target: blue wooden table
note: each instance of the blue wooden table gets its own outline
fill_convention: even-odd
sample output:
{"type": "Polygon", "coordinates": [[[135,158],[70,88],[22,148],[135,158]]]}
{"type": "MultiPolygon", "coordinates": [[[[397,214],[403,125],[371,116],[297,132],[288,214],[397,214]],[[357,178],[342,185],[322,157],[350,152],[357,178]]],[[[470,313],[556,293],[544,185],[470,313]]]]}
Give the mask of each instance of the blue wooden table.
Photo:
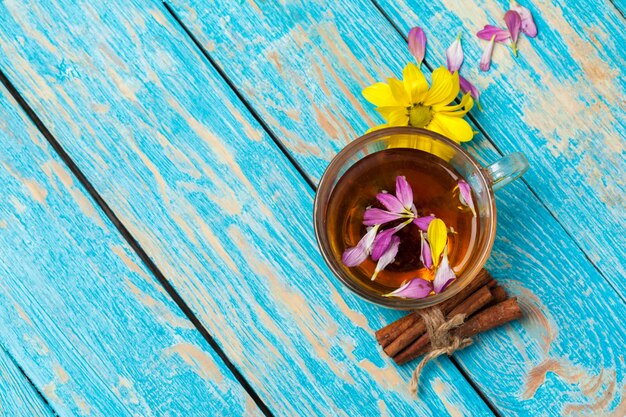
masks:
{"type": "Polygon", "coordinates": [[[508,6],[506,1],[395,0],[291,1],[249,0],[40,1],[0,0],[0,322],[0,416],[321,415],[361,416],[626,415],[626,144],[625,3],[606,0],[526,1],[539,27],[539,38],[521,40],[517,60],[504,47],[496,48],[492,72],[482,74],[477,68],[482,46],[472,35],[486,23],[497,23],[508,6]],[[445,62],[444,51],[460,31],[465,32],[465,75],[481,88],[484,111],[471,110],[471,124],[480,133],[466,146],[483,164],[518,149],[528,156],[532,168],[523,179],[498,193],[498,235],[488,268],[522,304],[524,319],[481,336],[473,346],[428,365],[416,400],[406,389],[412,366],[396,367],[377,347],[372,332],[402,315],[364,302],[342,287],[325,266],[314,241],[311,216],[315,185],[335,152],[381,120],[359,92],[368,85],[398,72],[410,60],[405,35],[416,24],[429,30],[429,48],[424,69],[427,73],[445,62]]]}

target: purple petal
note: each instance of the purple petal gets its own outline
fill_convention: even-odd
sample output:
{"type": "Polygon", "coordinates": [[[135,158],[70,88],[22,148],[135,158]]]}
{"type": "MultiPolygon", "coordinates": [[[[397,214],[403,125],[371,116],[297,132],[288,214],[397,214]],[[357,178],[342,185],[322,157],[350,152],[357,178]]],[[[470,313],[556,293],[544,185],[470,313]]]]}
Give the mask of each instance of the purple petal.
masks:
{"type": "Polygon", "coordinates": [[[375,239],[373,243],[371,255],[374,261],[378,261],[383,254],[389,247],[391,243],[393,237],[396,233],[407,225],[413,220],[409,219],[401,224],[389,229],[383,231],[378,234],[375,239]]]}
{"type": "Polygon", "coordinates": [[[488,71],[490,68],[491,62],[491,58],[493,53],[495,36],[494,34],[491,39],[485,48],[481,57],[479,66],[482,71],[488,71]]]}
{"type": "Polygon", "coordinates": [[[430,226],[430,222],[436,218],[434,215],[428,215],[430,216],[419,217],[413,220],[414,224],[421,230],[426,232],[428,229],[429,224],[430,226]]]}
{"type": "Polygon", "coordinates": [[[408,34],[408,47],[410,52],[415,58],[418,64],[420,66],[425,56],[426,48],[426,36],[422,28],[418,27],[413,27],[408,34]]]}
{"type": "Polygon", "coordinates": [[[424,266],[428,269],[432,269],[433,264],[432,261],[432,256],[430,248],[430,244],[429,244],[427,239],[424,238],[423,234],[421,234],[421,250],[420,259],[424,266]]]}
{"type": "Polygon", "coordinates": [[[537,36],[538,31],[530,10],[525,7],[518,5],[514,0],[511,5],[511,9],[519,14],[521,19],[521,31],[528,36],[532,38],[537,36]]]}
{"type": "Polygon", "coordinates": [[[371,251],[379,226],[369,227],[367,232],[360,240],[355,247],[352,247],[345,250],[342,257],[342,262],[349,267],[353,267],[358,265],[365,261],[365,260],[371,251]]]}
{"type": "Polygon", "coordinates": [[[401,218],[401,215],[376,208],[367,208],[364,213],[364,219],[363,224],[368,226],[381,225],[394,220],[401,218]]]}
{"type": "Polygon", "coordinates": [[[354,267],[359,265],[365,261],[368,255],[364,248],[359,246],[357,246],[346,249],[343,254],[342,259],[343,264],[348,267],[354,267]]]}
{"type": "Polygon", "coordinates": [[[471,188],[467,182],[462,179],[458,181],[458,185],[460,193],[459,196],[461,203],[470,208],[476,217],[471,188]]]}
{"type": "Polygon", "coordinates": [[[452,73],[459,70],[462,64],[464,59],[464,55],[461,42],[460,35],[459,35],[446,51],[447,65],[448,70],[452,73]]]}
{"type": "Polygon", "coordinates": [[[385,295],[390,296],[394,296],[407,298],[420,299],[427,297],[431,292],[433,288],[431,282],[420,278],[414,278],[401,287],[394,291],[385,295]]]}
{"type": "Polygon", "coordinates": [[[445,288],[456,278],[455,272],[449,267],[448,257],[445,251],[441,263],[438,268],[433,282],[434,286],[434,290],[437,295],[446,289],[445,288]]]}
{"type": "Polygon", "coordinates": [[[384,205],[387,210],[394,213],[402,213],[406,210],[403,205],[397,197],[391,194],[387,193],[379,193],[376,197],[380,203],[384,205]]]}
{"type": "Polygon", "coordinates": [[[510,10],[505,13],[504,20],[511,37],[512,44],[515,50],[518,39],[521,26],[521,19],[520,14],[513,10],[510,10]]]}
{"type": "Polygon", "coordinates": [[[483,29],[477,32],[477,37],[483,40],[489,41],[495,34],[495,42],[501,42],[508,41],[511,36],[508,30],[504,29],[491,25],[485,25],[483,29]]]}
{"type": "Polygon", "coordinates": [[[468,80],[463,77],[459,75],[459,82],[460,88],[463,94],[469,92],[474,99],[474,100],[478,101],[480,96],[480,93],[475,86],[468,81],[468,80]]]}
{"type": "Polygon", "coordinates": [[[390,246],[392,238],[396,232],[394,227],[381,232],[377,235],[373,245],[371,256],[374,261],[378,261],[380,258],[390,246]]]}
{"type": "Polygon", "coordinates": [[[379,259],[375,269],[374,273],[371,278],[372,282],[375,279],[379,272],[394,261],[398,251],[400,243],[400,239],[396,236],[392,236],[390,245],[386,251],[382,255],[379,259]]]}
{"type": "Polygon", "coordinates": [[[411,187],[404,176],[396,176],[396,196],[398,199],[407,210],[411,210],[412,206],[414,205],[413,200],[413,193],[411,187]]]}

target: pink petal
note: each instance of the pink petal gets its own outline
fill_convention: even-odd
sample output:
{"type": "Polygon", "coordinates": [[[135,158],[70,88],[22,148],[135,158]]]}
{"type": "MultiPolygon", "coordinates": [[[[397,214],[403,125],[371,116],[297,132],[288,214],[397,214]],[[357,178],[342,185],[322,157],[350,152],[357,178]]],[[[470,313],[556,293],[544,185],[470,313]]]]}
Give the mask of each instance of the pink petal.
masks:
{"type": "Polygon", "coordinates": [[[401,218],[401,215],[376,208],[367,208],[364,213],[364,219],[363,224],[368,226],[381,225],[394,220],[401,218]]]}
{"type": "Polygon", "coordinates": [[[396,232],[394,227],[381,232],[377,235],[373,245],[371,256],[374,261],[378,261],[380,258],[390,246],[392,238],[396,232]]]}
{"type": "Polygon", "coordinates": [[[501,42],[508,41],[511,36],[508,30],[504,29],[491,25],[485,25],[483,29],[477,32],[477,37],[483,40],[487,40],[487,41],[491,40],[491,37],[495,35],[495,42],[501,42]]]}
{"type": "Polygon", "coordinates": [[[510,10],[505,13],[504,20],[506,24],[508,30],[511,36],[511,40],[513,45],[517,44],[519,34],[521,26],[521,19],[520,14],[513,10],[510,10]]]}
{"type": "Polygon", "coordinates": [[[436,218],[434,215],[428,215],[430,216],[419,217],[413,220],[414,224],[421,230],[426,232],[428,229],[429,224],[430,226],[430,222],[436,218]]]}
{"type": "Polygon", "coordinates": [[[427,269],[431,269],[433,265],[432,260],[432,256],[430,248],[430,245],[427,239],[425,239],[423,234],[421,234],[421,249],[420,260],[427,269]]]}
{"type": "Polygon", "coordinates": [[[391,243],[393,237],[396,233],[407,225],[413,221],[410,219],[394,227],[383,231],[378,234],[375,239],[373,243],[371,255],[374,261],[378,261],[379,259],[389,247],[391,243]]]}
{"type": "Polygon", "coordinates": [[[466,79],[463,77],[459,75],[459,82],[460,88],[463,94],[469,92],[474,99],[474,100],[478,101],[480,97],[480,93],[477,88],[466,79]]]}
{"type": "Polygon", "coordinates": [[[403,205],[407,210],[411,210],[412,206],[414,205],[413,200],[413,194],[411,186],[409,185],[404,176],[396,176],[396,196],[403,205]]]}
{"type": "Polygon", "coordinates": [[[386,251],[382,255],[379,259],[375,269],[374,273],[371,278],[372,282],[374,280],[380,271],[381,271],[395,260],[396,255],[397,255],[400,243],[400,239],[396,236],[392,236],[390,245],[386,251]]]}
{"type": "Polygon", "coordinates": [[[380,203],[384,205],[387,210],[394,213],[402,213],[406,210],[403,205],[397,197],[391,194],[387,193],[379,193],[376,197],[380,203]]]}
{"type": "Polygon", "coordinates": [[[467,182],[463,180],[459,180],[458,185],[460,193],[459,196],[461,203],[470,208],[474,214],[475,217],[476,215],[473,201],[471,188],[467,182]]]}
{"type": "Polygon", "coordinates": [[[420,299],[427,297],[431,293],[432,289],[432,283],[428,281],[421,278],[416,278],[411,280],[401,287],[394,291],[385,295],[390,296],[394,296],[407,298],[420,299]]]}
{"type": "Polygon", "coordinates": [[[349,267],[353,267],[363,263],[369,254],[370,254],[379,226],[369,227],[367,232],[360,240],[355,247],[352,247],[345,250],[342,257],[342,262],[349,267]]]}
{"type": "Polygon", "coordinates": [[[368,255],[364,248],[359,246],[357,246],[346,249],[343,254],[342,259],[343,264],[348,267],[354,267],[359,265],[365,261],[368,255]]]}
{"type": "Polygon", "coordinates": [[[448,70],[452,73],[459,70],[462,64],[464,59],[464,55],[461,43],[460,34],[446,51],[447,65],[448,70]]]}
{"type": "Polygon", "coordinates": [[[433,283],[435,293],[438,294],[445,290],[445,289],[456,277],[454,271],[450,268],[448,259],[447,252],[444,252],[442,260],[437,270],[433,283]]]}
{"type": "Polygon", "coordinates": [[[479,66],[482,71],[488,71],[490,68],[491,62],[491,58],[493,53],[495,36],[494,34],[491,39],[485,48],[481,57],[479,66]]]}
{"type": "Polygon", "coordinates": [[[408,47],[410,52],[415,58],[419,66],[424,59],[426,50],[426,36],[422,28],[418,27],[413,27],[408,34],[408,47]]]}
{"type": "Polygon", "coordinates": [[[538,31],[530,10],[525,7],[518,5],[514,0],[511,4],[511,9],[519,14],[521,19],[521,31],[528,36],[532,38],[537,36],[538,31]]]}

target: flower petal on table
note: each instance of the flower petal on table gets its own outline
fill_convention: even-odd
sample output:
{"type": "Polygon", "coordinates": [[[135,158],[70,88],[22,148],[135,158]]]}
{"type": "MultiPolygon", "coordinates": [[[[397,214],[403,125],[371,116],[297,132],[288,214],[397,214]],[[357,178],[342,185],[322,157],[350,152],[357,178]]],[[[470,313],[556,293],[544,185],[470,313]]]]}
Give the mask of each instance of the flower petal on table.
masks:
{"type": "Polygon", "coordinates": [[[520,14],[513,10],[510,10],[505,13],[504,20],[506,24],[508,30],[511,36],[511,43],[514,53],[516,53],[517,47],[517,43],[521,26],[521,19],[520,14]]]}
{"type": "Polygon", "coordinates": [[[417,62],[420,67],[424,59],[426,51],[426,37],[425,33],[421,27],[414,27],[409,30],[408,36],[408,46],[409,52],[413,55],[417,62]]]}
{"type": "Polygon", "coordinates": [[[416,299],[421,299],[427,297],[431,292],[433,288],[432,283],[428,281],[421,278],[414,278],[399,288],[394,291],[390,293],[386,294],[386,296],[393,296],[416,299]]]}
{"type": "Polygon", "coordinates": [[[491,25],[485,25],[483,29],[476,34],[479,39],[490,41],[493,36],[495,36],[495,42],[501,42],[508,41],[511,36],[508,30],[491,25]]]}
{"type": "Polygon", "coordinates": [[[491,39],[484,49],[479,64],[480,69],[483,71],[487,71],[490,69],[491,61],[493,53],[495,36],[494,34],[491,39]]]}
{"type": "MultiPolygon", "coordinates": [[[[470,82],[468,80],[461,76],[459,76],[459,81],[460,89],[463,94],[465,94],[469,92],[472,98],[473,97],[478,103],[478,101],[480,97],[480,93],[478,89],[470,82]]],[[[480,106],[479,104],[479,108],[480,110],[480,106]]]]}
{"type": "Polygon", "coordinates": [[[459,70],[462,64],[464,59],[464,55],[461,42],[461,35],[459,34],[455,40],[446,51],[447,67],[450,72],[454,72],[459,70]]]}
{"type": "Polygon", "coordinates": [[[518,4],[513,0],[510,7],[512,11],[516,11],[520,15],[521,21],[521,31],[526,35],[532,38],[536,37],[538,32],[537,28],[531,13],[529,9],[518,4]]]}
{"type": "Polygon", "coordinates": [[[443,255],[441,263],[436,272],[435,277],[433,283],[433,287],[436,294],[441,293],[456,277],[454,271],[450,268],[447,254],[447,250],[443,255]]]}

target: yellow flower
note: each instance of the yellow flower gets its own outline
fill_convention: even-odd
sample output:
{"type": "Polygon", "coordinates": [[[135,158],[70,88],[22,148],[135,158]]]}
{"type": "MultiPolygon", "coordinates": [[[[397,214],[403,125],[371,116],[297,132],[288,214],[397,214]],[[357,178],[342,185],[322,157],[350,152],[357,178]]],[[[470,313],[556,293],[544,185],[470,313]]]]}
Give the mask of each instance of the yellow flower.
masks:
{"type": "Polygon", "coordinates": [[[458,105],[449,105],[459,95],[459,77],[458,72],[451,73],[443,66],[432,72],[432,85],[430,89],[424,75],[415,64],[410,63],[403,69],[403,81],[390,77],[386,83],[379,82],[368,87],[363,90],[363,95],[368,101],[377,106],[377,110],[388,123],[378,126],[372,130],[393,126],[411,126],[423,128],[437,132],[457,142],[463,142],[471,140],[474,132],[468,122],[462,118],[473,106],[474,102],[469,92],[465,94],[458,105]]]}

